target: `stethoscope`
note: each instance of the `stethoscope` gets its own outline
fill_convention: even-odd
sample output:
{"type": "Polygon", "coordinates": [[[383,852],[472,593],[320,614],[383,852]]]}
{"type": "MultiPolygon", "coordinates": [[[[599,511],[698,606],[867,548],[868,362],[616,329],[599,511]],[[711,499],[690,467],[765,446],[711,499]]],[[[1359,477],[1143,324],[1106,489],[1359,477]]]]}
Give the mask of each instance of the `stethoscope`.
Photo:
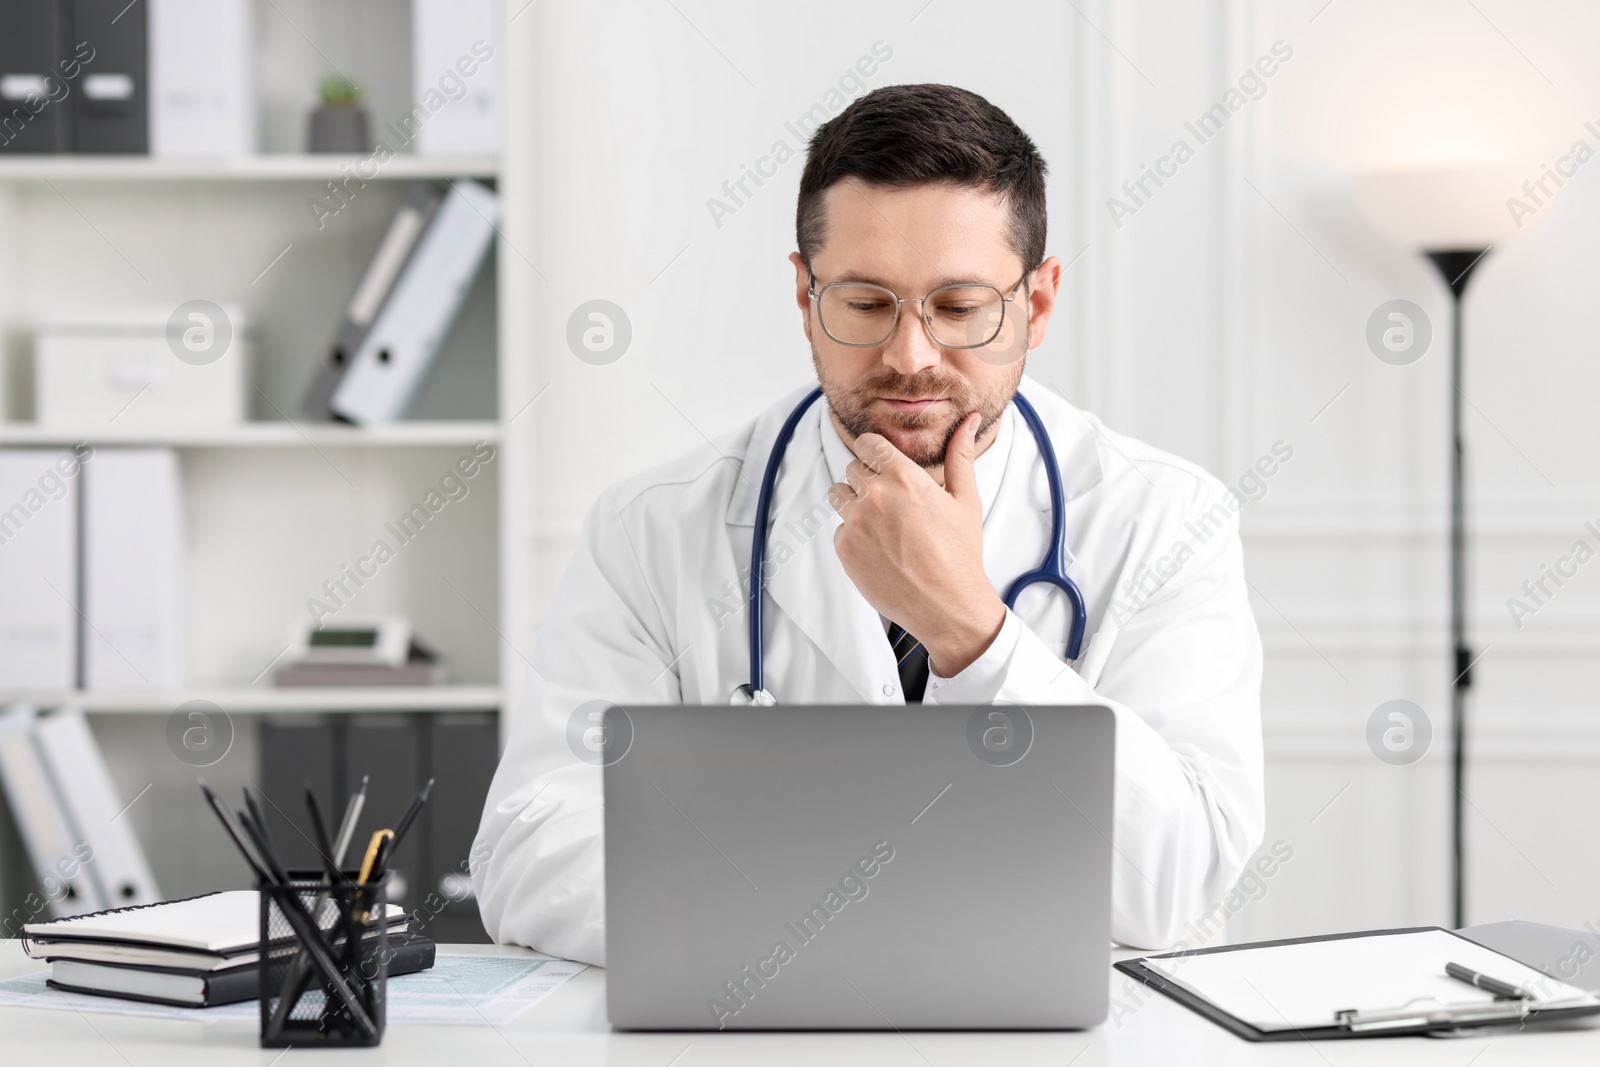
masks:
{"type": "MultiPolygon", "coordinates": [[[[1074,620],[1066,652],[1068,661],[1078,659],[1086,626],[1086,606],[1080,590],[1066,572],[1066,554],[1064,530],[1064,495],[1059,467],[1051,440],[1035,408],[1018,392],[1012,400],[1033,435],[1046,469],[1051,508],[1051,528],[1049,545],[1039,566],[1015,578],[1002,597],[1007,609],[1014,609],[1021,592],[1033,584],[1046,583],[1063,591],[1070,602],[1074,620]]],[[[811,391],[793,410],[782,425],[772,447],[759,489],[752,542],[748,610],[751,681],[734,689],[732,705],[775,706],[777,701],[764,685],[763,622],[762,618],[764,558],[771,500],[783,456],[802,416],[823,393],[820,387],[811,391]]]]}

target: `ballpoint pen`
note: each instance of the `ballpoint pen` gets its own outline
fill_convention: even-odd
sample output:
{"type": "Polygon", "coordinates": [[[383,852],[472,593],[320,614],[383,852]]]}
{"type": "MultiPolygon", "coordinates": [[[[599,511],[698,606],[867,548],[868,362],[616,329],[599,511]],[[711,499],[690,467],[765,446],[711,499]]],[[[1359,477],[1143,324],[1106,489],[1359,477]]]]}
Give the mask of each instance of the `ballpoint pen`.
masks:
{"type": "Polygon", "coordinates": [[[265,828],[259,825],[258,821],[250,812],[240,811],[237,814],[238,821],[261,857],[272,876],[271,881],[278,886],[288,886],[291,881],[275,853],[268,844],[269,838],[265,828]]]}
{"type": "Polygon", "coordinates": [[[408,808],[394,832],[394,848],[398,846],[414,822],[428,798],[435,780],[430,778],[408,808]]]}
{"type": "Polygon", "coordinates": [[[383,869],[379,866],[380,859],[386,854],[391,842],[396,838],[395,830],[381,829],[374,832],[369,842],[359,873],[358,884],[365,885],[370,881],[375,872],[381,874],[383,869]]]}
{"type": "Polygon", "coordinates": [[[221,800],[205,783],[201,782],[200,787],[208,803],[259,881],[264,882],[273,882],[272,878],[245,839],[221,800]]]}
{"type": "Polygon", "coordinates": [[[334,845],[333,859],[336,865],[342,866],[344,858],[355,832],[356,826],[367,797],[368,776],[363,775],[360,789],[349,798],[334,845]]]}
{"type": "MultiPolygon", "coordinates": [[[[329,840],[319,804],[310,783],[306,781],[305,786],[306,800],[318,853],[328,877],[330,887],[338,882],[343,878],[329,840]]],[[[326,894],[319,894],[318,909],[325,898],[326,894]]]]}
{"type": "Polygon", "coordinates": [[[1527,1000],[1531,998],[1531,994],[1522,988],[1486,975],[1456,963],[1450,962],[1445,965],[1446,974],[1450,977],[1488,992],[1501,999],[1527,1000]]]}
{"type": "Polygon", "coordinates": [[[249,786],[244,786],[243,793],[246,807],[256,824],[259,835],[266,850],[268,850],[276,857],[276,844],[271,834],[262,810],[257,801],[254,793],[249,786]]]}
{"type": "MultiPolygon", "coordinates": [[[[395,838],[394,830],[381,829],[374,832],[371,838],[359,872],[357,884],[364,887],[384,874],[388,853],[395,838]]],[[[359,920],[364,924],[371,922],[371,910],[364,910],[358,914],[359,920]]]]}

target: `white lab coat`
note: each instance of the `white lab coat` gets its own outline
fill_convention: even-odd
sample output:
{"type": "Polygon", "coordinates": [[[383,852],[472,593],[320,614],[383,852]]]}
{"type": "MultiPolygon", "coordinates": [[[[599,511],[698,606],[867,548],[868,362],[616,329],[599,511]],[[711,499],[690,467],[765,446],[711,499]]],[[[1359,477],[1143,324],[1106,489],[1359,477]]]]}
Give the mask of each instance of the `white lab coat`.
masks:
{"type": "MultiPolygon", "coordinates": [[[[1112,933],[1124,945],[1162,949],[1183,936],[1186,923],[1222,902],[1263,836],[1264,812],[1259,702],[1263,652],[1247,597],[1237,516],[1240,499],[1199,467],[1118,434],[1027,378],[1021,390],[1037,407],[1057,451],[1067,497],[1064,517],[1071,574],[1086,598],[1089,637],[1075,666],[1063,663],[1070,618],[1063,595],[1042,586],[1025,593],[989,652],[954,680],[931,679],[925,703],[1106,704],[1117,722],[1112,933]]],[[[586,521],[581,540],[531,651],[527,693],[509,723],[507,747],[490,789],[475,851],[473,880],[486,930],[496,939],[603,966],[605,954],[601,768],[577,759],[568,742],[569,717],[588,702],[724,704],[749,672],[744,602],[757,491],[772,442],[801,389],[731,436],[606,490],[586,521]]],[[[850,582],[834,550],[824,433],[838,438],[820,400],[800,423],[783,462],[772,509],[765,613],[767,686],[781,703],[902,703],[895,663],[878,614],[850,582]]],[[[977,471],[985,492],[984,565],[998,591],[1042,559],[1050,528],[1047,483],[1035,441],[1012,407],[977,471]]]]}

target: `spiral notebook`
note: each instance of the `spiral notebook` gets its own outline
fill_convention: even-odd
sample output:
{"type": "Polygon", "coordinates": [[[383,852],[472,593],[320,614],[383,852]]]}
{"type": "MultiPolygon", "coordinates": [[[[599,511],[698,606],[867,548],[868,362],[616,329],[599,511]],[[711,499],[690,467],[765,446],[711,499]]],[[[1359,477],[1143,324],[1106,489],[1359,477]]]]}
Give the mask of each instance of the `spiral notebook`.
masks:
{"type": "Polygon", "coordinates": [[[1119,962],[1115,966],[1246,1039],[1262,1041],[1419,1034],[1479,1027],[1520,1026],[1600,1014],[1600,998],[1447,930],[1435,927],[1376,931],[1195,950],[1119,962]],[[1446,975],[1446,964],[1452,962],[1523,990],[1524,998],[1504,998],[1446,975]]]}
{"type": "MultiPolygon", "coordinates": [[[[96,912],[92,914],[25,924],[23,948],[30,957],[51,960],[59,959],[217,970],[255,959],[260,945],[260,895],[254,890],[221,892],[173,901],[96,912]]],[[[391,933],[405,929],[406,912],[392,903],[387,913],[391,933]]],[[[333,908],[327,907],[327,922],[332,922],[333,908]]]]}
{"type": "MultiPolygon", "coordinates": [[[[138,965],[59,958],[52,960],[48,986],[63,991],[184,1007],[209,1007],[258,999],[260,968],[255,953],[248,953],[248,960],[231,960],[222,968],[192,968],[138,965]]],[[[437,948],[431,939],[415,934],[395,934],[388,939],[386,970],[388,978],[415,973],[433,967],[437,948]]]]}

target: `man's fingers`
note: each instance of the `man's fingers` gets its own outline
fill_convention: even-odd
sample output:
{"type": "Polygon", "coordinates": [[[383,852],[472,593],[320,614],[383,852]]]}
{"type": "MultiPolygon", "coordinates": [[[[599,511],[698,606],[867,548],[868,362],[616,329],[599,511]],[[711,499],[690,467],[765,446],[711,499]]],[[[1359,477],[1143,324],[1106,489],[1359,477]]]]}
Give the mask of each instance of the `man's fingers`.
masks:
{"type": "Polygon", "coordinates": [[[859,496],[849,483],[833,483],[828,492],[828,500],[831,507],[837,512],[842,514],[845,508],[850,504],[859,500],[859,496]]]}
{"type": "Polygon", "coordinates": [[[852,449],[859,460],[866,465],[875,473],[882,473],[887,466],[905,458],[891,442],[881,435],[869,432],[859,435],[853,443],[852,449]]]}
{"type": "Polygon", "coordinates": [[[846,480],[858,497],[865,497],[870,482],[878,476],[876,472],[860,460],[853,460],[848,464],[845,474],[846,480]]]}
{"type": "Polygon", "coordinates": [[[973,412],[963,419],[948,443],[944,465],[944,486],[947,492],[958,499],[977,499],[977,491],[974,464],[976,452],[976,432],[981,420],[981,414],[973,412]]]}

